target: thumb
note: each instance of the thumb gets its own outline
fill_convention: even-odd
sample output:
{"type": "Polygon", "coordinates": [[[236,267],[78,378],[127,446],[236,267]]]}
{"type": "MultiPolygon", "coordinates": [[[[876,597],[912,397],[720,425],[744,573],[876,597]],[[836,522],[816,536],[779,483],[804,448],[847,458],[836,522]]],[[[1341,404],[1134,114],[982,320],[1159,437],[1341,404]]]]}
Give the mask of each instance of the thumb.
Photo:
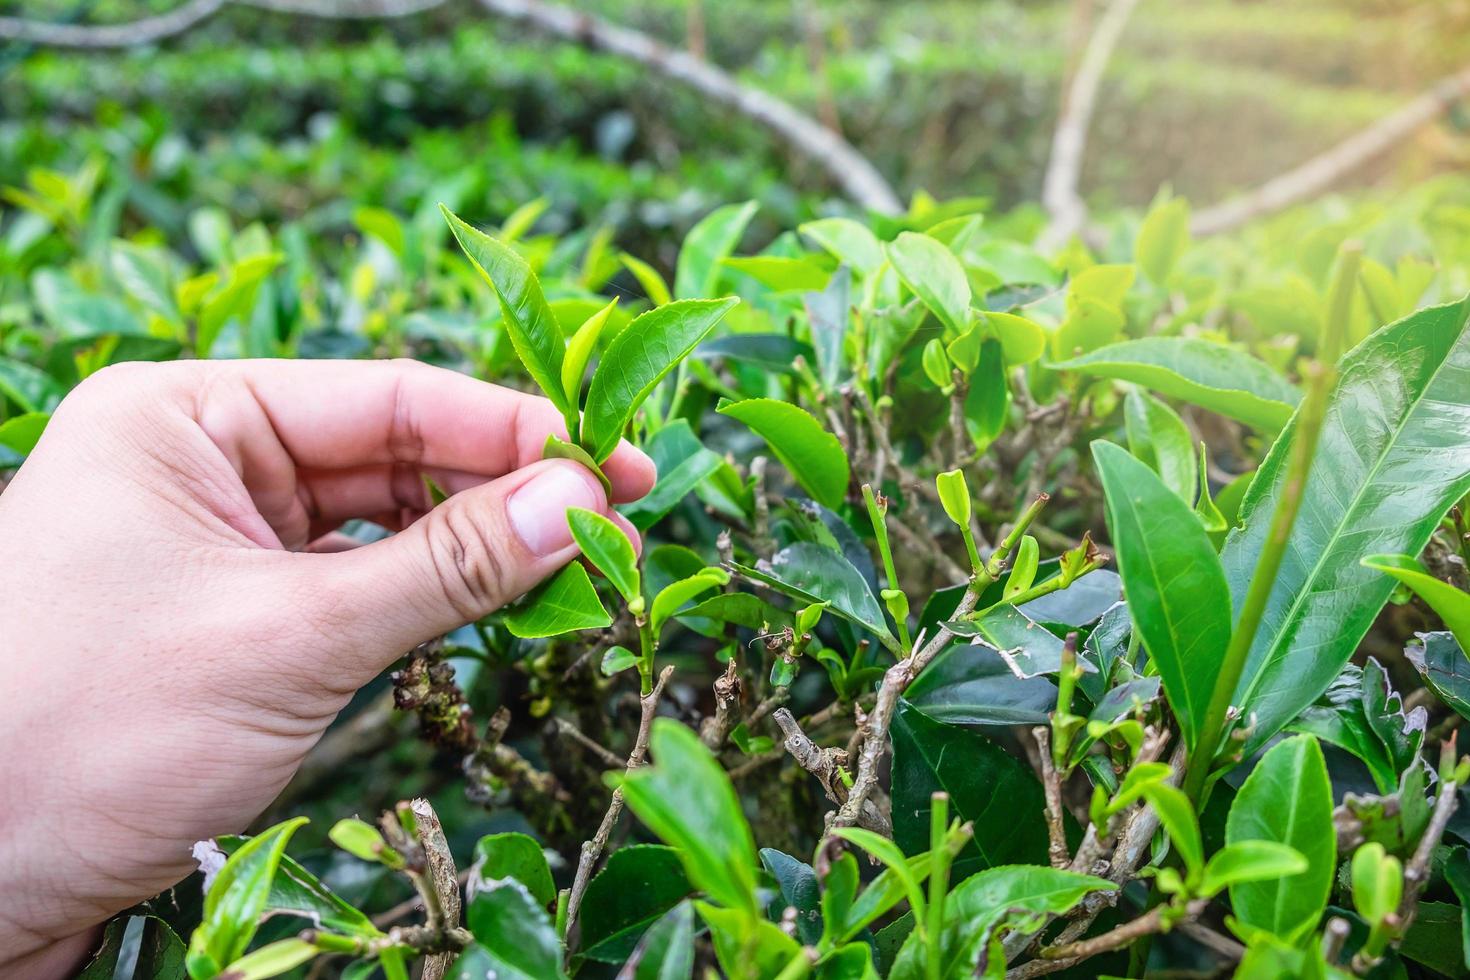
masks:
{"type": "Polygon", "coordinates": [[[336,587],[327,590],[332,623],[347,626],[346,646],[371,678],[386,664],[418,644],[480,618],[525,593],[580,553],[567,526],[567,510],[574,507],[607,513],[609,500],[599,481],[585,468],[568,460],[543,460],[483,485],[459,492],[409,527],[390,538],[341,554],[319,556],[319,561],[333,565],[331,577],[336,587]]]}

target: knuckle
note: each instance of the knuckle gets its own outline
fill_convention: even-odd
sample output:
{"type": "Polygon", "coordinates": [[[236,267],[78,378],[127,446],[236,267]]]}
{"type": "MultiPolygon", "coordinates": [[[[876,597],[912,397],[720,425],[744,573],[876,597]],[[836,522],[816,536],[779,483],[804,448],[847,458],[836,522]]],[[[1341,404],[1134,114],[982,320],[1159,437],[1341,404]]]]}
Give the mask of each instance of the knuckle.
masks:
{"type": "Polygon", "coordinates": [[[491,528],[476,520],[461,507],[445,506],[432,510],[426,519],[430,555],[437,583],[449,605],[466,621],[476,619],[505,602],[507,577],[505,564],[491,528]]]}

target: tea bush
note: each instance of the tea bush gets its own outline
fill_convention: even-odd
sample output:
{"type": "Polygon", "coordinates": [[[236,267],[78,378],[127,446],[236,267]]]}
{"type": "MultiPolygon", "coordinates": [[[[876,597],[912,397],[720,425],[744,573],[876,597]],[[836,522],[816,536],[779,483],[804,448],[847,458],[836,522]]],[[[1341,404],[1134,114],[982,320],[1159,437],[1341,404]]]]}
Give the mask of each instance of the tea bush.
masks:
{"type": "Polygon", "coordinates": [[[329,969],[364,976],[556,977],[921,978],[1237,970],[1237,976],[1462,975],[1469,969],[1470,835],[1458,806],[1470,769],[1455,736],[1470,707],[1470,518],[1469,182],[1445,177],[1398,197],[1337,201],[1291,212],[1229,238],[1190,241],[1188,203],[1162,195],[1145,214],[1107,218],[1095,244],[1037,251],[1035,218],[920,195],[900,218],[824,217],[763,234],[754,202],[717,207],[691,228],[670,267],[619,250],[608,228],[543,229],[545,201],[532,201],[485,228],[426,196],[413,209],[351,208],[352,234],[243,222],[206,207],[165,228],[122,217],[133,184],[96,161],[74,171],[37,170],[8,190],[0,296],[0,466],[19,467],[69,387],[113,361],[201,357],[413,356],[544,393],[567,423],[544,451],[597,468],[624,435],[659,463],[654,491],[622,512],[646,537],[641,557],[606,518],[574,510],[568,520],[584,556],[512,606],[413,652],[339,724],[281,806],[322,816],[336,849],[287,852],[306,835],[300,815],[204,847],[205,894],[191,881],[109,925],[107,947],[87,974],[129,973],[243,980],[329,969]],[[361,753],[372,756],[371,779],[322,780],[361,753]],[[418,716],[415,740],[389,707],[418,716]],[[376,824],[347,815],[384,808],[376,824]]]}

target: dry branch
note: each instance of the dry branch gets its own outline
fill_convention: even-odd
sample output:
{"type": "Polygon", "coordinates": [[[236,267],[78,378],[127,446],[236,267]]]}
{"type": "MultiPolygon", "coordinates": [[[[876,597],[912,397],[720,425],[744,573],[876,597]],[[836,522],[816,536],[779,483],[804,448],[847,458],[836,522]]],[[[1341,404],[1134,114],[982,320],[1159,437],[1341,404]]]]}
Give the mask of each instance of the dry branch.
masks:
{"type": "Polygon", "coordinates": [[[1059,245],[1084,227],[1087,213],[1079,188],[1088,134],[1103,76],[1119,39],[1138,0],[1112,0],[1089,43],[1064,99],[1054,133],[1046,172],[1043,181],[1042,201],[1051,222],[1041,238],[1048,247],[1059,245]]]}
{"type": "Polygon", "coordinates": [[[1266,182],[1250,192],[1198,212],[1191,223],[1192,234],[1202,236],[1229,231],[1253,219],[1265,216],[1325,193],[1350,174],[1372,160],[1392,150],[1420,128],[1442,115],[1458,102],[1470,96],[1470,67],[1444,78],[1407,104],[1295,168],[1266,182]]]}

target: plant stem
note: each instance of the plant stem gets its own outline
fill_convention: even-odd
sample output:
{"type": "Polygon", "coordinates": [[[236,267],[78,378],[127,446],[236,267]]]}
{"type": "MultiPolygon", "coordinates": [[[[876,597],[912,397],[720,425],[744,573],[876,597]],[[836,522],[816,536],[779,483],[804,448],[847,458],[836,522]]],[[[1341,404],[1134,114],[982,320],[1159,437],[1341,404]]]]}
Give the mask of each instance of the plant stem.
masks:
{"type": "Polygon", "coordinates": [[[1189,761],[1184,790],[1197,807],[1202,807],[1214,757],[1226,733],[1228,709],[1245,667],[1280,568],[1303,497],[1335,374],[1333,369],[1316,362],[1307,367],[1308,390],[1298,414],[1286,472],[1265,543],[1259,557],[1229,643],[1200,730],[1199,740],[1189,761]]]}
{"type": "Polygon", "coordinates": [[[931,866],[925,931],[926,947],[926,980],[942,980],[943,945],[942,940],[945,902],[948,886],[951,856],[946,845],[948,826],[948,793],[937,791],[931,795],[931,866]]]}
{"type": "MultiPolygon", "coordinates": [[[[880,505],[870,484],[864,484],[862,490],[869,518],[872,525],[883,565],[888,588],[896,591],[900,590],[886,525],[886,503],[880,505]]],[[[894,615],[902,650],[906,653],[912,650],[912,642],[905,616],[894,615]]]]}
{"type": "Polygon", "coordinates": [[[984,571],[988,581],[994,581],[998,579],[1010,552],[1024,535],[1030,525],[1040,513],[1050,498],[1047,493],[1039,493],[1018,517],[1016,522],[1009,532],[999,543],[984,566],[984,571]]]}
{"type": "Polygon", "coordinates": [[[652,632],[651,625],[645,616],[640,616],[638,625],[640,646],[640,657],[638,665],[640,676],[640,695],[646,698],[653,690],[654,655],[656,646],[652,632]]]}

